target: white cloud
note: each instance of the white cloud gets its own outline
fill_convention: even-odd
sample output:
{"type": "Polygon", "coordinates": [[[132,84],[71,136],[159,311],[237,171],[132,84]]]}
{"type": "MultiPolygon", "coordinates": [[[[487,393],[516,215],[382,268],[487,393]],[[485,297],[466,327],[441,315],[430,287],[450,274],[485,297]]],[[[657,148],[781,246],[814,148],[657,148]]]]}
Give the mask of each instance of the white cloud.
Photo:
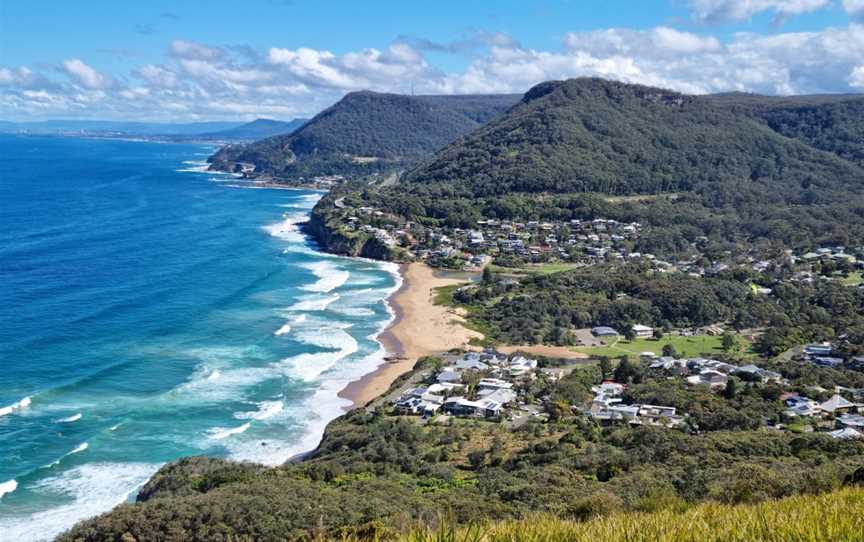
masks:
{"type": "Polygon", "coordinates": [[[240,46],[218,47],[178,39],[170,44],[163,62],[144,64],[114,78],[99,72],[79,58],[67,60],[60,68],[70,81],[52,81],[35,67],[0,67],[0,116],[84,115],[116,118],[175,119],[279,117],[311,115],[338,100],[347,91],[365,89],[387,92],[450,93],[519,93],[544,80],[594,76],[670,88],[693,94],[735,90],[774,94],[852,92],[864,89],[864,24],[852,22],[846,26],[811,32],[741,33],[728,35],[723,41],[707,32],[688,32],[665,26],[642,30],[618,28],[564,34],[560,47],[546,50],[527,48],[506,34],[474,33],[468,39],[483,40],[483,45],[434,44],[416,39],[400,38],[387,47],[361,49],[340,54],[322,49],[273,47],[263,53],[240,46]],[[423,51],[464,55],[469,48],[472,54],[464,68],[447,73],[433,66],[423,51]]]}
{"type": "Polygon", "coordinates": [[[671,88],[686,92],[703,93],[737,90],[774,94],[850,92],[848,75],[864,56],[864,25],[854,23],[845,28],[829,28],[820,32],[784,33],[766,36],[747,33],[735,34],[727,45],[715,39],[682,32],[662,27],[644,31],[617,29],[567,34],[564,38],[565,51],[560,52],[493,48],[490,54],[474,61],[465,72],[450,76],[445,89],[454,92],[499,91],[518,91],[543,80],[582,76],[597,76],[671,88]]]}
{"type": "Polygon", "coordinates": [[[845,11],[849,14],[853,16],[864,16],[864,0],[843,0],[842,4],[845,11]]]}
{"type": "Polygon", "coordinates": [[[862,65],[855,67],[850,74],[848,79],[850,86],[859,88],[864,89],[864,63],[862,65]]]}
{"type": "Polygon", "coordinates": [[[715,23],[746,20],[762,12],[771,12],[775,14],[775,20],[779,22],[791,17],[823,9],[831,4],[831,0],[690,0],[690,6],[698,20],[711,23],[715,23]]]}
{"type": "Polygon", "coordinates": [[[176,58],[209,61],[221,60],[225,55],[225,51],[220,48],[207,46],[196,42],[181,40],[173,40],[170,47],[170,55],[176,58]]]}
{"type": "Polygon", "coordinates": [[[78,84],[89,89],[104,89],[113,86],[113,79],[102,74],[81,60],[75,58],[63,61],[63,67],[66,73],[78,84]]]}
{"type": "Polygon", "coordinates": [[[177,87],[178,79],[177,74],[170,70],[158,65],[149,64],[137,69],[133,73],[144,80],[151,85],[168,89],[177,87]]]}

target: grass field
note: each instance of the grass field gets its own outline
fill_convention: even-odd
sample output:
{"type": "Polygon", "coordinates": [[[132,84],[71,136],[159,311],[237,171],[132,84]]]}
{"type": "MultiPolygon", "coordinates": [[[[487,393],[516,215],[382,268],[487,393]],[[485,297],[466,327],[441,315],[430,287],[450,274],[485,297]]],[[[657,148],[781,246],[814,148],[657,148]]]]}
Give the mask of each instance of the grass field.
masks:
{"type": "Polygon", "coordinates": [[[570,270],[577,268],[579,264],[559,262],[554,263],[536,264],[531,264],[524,267],[517,268],[503,267],[494,265],[490,265],[491,271],[495,273],[506,275],[547,275],[570,270]]]}
{"type": "Polygon", "coordinates": [[[803,495],[752,505],[727,505],[712,503],[688,507],[685,503],[648,513],[617,513],[580,522],[545,516],[454,529],[446,523],[434,529],[419,530],[400,540],[407,542],[612,542],[822,542],[850,542],[864,540],[864,488],[846,488],[820,495],[803,495]]]}
{"type": "MultiPolygon", "coordinates": [[[[637,359],[642,352],[652,352],[658,356],[662,355],[662,349],[667,344],[673,345],[678,355],[682,357],[695,357],[701,355],[715,355],[723,353],[721,336],[698,335],[696,336],[667,336],[659,340],[651,339],[636,339],[629,341],[622,339],[607,346],[576,348],[574,350],[593,356],[599,356],[618,357],[626,355],[633,360],[637,359]]],[[[750,344],[744,338],[739,336],[739,340],[743,346],[743,357],[751,357],[750,344]]]]}

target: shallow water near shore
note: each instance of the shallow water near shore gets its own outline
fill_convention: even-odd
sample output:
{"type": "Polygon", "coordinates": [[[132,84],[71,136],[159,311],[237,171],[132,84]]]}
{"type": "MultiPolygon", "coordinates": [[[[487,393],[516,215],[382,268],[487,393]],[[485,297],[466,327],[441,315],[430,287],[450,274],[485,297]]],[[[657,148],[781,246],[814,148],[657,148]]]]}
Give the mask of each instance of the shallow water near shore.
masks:
{"type": "Polygon", "coordinates": [[[16,159],[0,181],[0,340],[0,540],[47,540],[76,521],[107,510],[131,496],[165,462],[195,453],[275,464],[316,446],[326,423],[351,403],[336,396],[344,386],[380,365],[384,352],[375,337],[392,317],[384,301],[397,285],[396,266],[331,256],[318,252],[297,229],[321,194],[309,191],[237,189],[240,179],[202,171],[211,147],[122,141],[0,136],[2,154],[16,159]]]}

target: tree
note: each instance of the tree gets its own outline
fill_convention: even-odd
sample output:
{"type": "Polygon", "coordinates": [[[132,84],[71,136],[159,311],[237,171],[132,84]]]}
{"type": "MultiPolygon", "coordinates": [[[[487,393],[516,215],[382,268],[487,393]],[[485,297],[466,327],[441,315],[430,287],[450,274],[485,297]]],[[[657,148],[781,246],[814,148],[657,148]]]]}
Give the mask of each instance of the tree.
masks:
{"type": "Polygon", "coordinates": [[[638,369],[632,364],[626,356],[621,357],[614,373],[614,379],[616,382],[625,383],[629,381],[638,379],[640,375],[638,369]]]}
{"type": "Polygon", "coordinates": [[[654,329],[653,334],[654,339],[661,340],[664,336],[664,332],[661,328],[658,328],[654,329]]]}
{"type": "Polygon", "coordinates": [[[725,332],[722,337],[722,348],[725,352],[730,353],[738,350],[739,344],[736,335],[729,332],[725,332]]]}
{"type": "Polygon", "coordinates": [[[481,281],[483,285],[487,285],[492,284],[495,280],[495,276],[491,269],[488,265],[483,268],[482,277],[481,281]]]}
{"type": "Polygon", "coordinates": [[[662,356],[677,358],[678,354],[677,350],[673,344],[668,343],[663,346],[662,351],[662,356]]]}
{"type": "Polygon", "coordinates": [[[737,379],[733,378],[729,378],[727,382],[726,386],[723,391],[723,395],[725,399],[731,400],[736,396],[737,392],[737,379]]]}
{"type": "Polygon", "coordinates": [[[599,359],[599,368],[601,375],[601,379],[605,380],[612,374],[612,370],[610,361],[608,356],[601,356],[599,359]]]}
{"type": "Polygon", "coordinates": [[[625,340],[630,341],[634,340],[636,336],[635,333],[636,332],[632,329],[632,325],[625,325],[622,334],[625,339],[625,340]]]}
{"type": "Polygon", "coordinates": [[[482,466],[485,461],[486,454],[486,450],[475,450],[467,454],[467,458],[472,469],[477,470],[482,466]]]}

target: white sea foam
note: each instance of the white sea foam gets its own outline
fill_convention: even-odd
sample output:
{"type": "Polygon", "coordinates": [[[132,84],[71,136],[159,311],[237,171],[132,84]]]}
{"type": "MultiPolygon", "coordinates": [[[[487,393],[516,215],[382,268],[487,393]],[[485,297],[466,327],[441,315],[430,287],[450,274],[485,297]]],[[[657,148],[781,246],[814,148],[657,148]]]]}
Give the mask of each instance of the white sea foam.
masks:
{"type": "Polygon", "coordinates": [[[359,346],[357,340],[344,330],[349,326],[343,324],[303,331],[296,334],[296,340],[305,344],[331,350],[326,352],[310,353],[304,353],[284,359],[279,364],[292,376],[298,377],[306,381],[312,381],[344,359],[357,351],[359,346]]]}
{"type": "Polygon", "coordinates": [[[112,432],[116,431],[122,424],[123,423],[119,423],[109,428],[111,429],[108,429],[112,432]]]}
{"type": "Polygon", "coordinates": [[[207,172],[209,165],[205,160],[188,160],[183,162],[183,164],[188,167],[178,169],[175,171],[180,172],[193,172],[200,173],[207,172]]]}
{"type": "Polygon", "coordinates": [[[80,413],[76,413],[76,414],[63,418],[61,418],[54,421],[57,423],[72,423],[78,421],[84,416],[80,413]]]}
{"type": "Polygon", "coordinates": [[[208,378],[211,373],[209,369],[199,370],[187,381],[164,395],[162,399],[170,401],[194,401],[200,403],[219,403],[225,401],[241,399],[249,388],[266,380],[279,377],[281,373],[272,367],[242,367],[244,368],[230,369],[226,368],[219,371],[219,378],[214,380],[208,378]]]}
{"type": "Polygon", "coordinates": [[[155,473],[160,465],[132,463],[91,463],[68,470],[57,476],[44,479],[27,488],[53,499],[64,498],[72,502],[31,514],[0,517],[0,533],[3,540],[37,542],[52,540],[58,535],[79,521],[102,513],[125,501],[155,473]]]}
{"type": "Polygon", "coordinates": [[[279,329],[274,332],[274,335],[279,336],[284,335],[290,332],[292,328],[291,329],[291,325],[286,323],[286,324],[282,325],[279,329]]]}
{"type": "Polygon", "coordinates": [[[215,369],[206,377],[208,381],[212,381],[217,380],[221,377],[221,372],[219,369],[215,369]]]}
{"type": "Polygon", "coordinates": [[[25,397],[17,402],[12,404],[5,407],[0,407],[0,417],[8,415],[20,410],[27,408],[31,405],[31,398],[29,397],[25,397]]]}
{"type": "Polygon", "coordinates": [[[64,456],[64,457],[82,452],[88,449],[89,445],[85,442],[80,444],[75,448],[64,456]]]}
{"type": "Polygon", "coordinates": [[[17,489],[18,485],[17,481],[13,479],[2,483],[0,483],[0,500],[5,495],[13,492],[17,489]]]}
{"type": "Polygon", "coordinates": [[[293,242],[303,242],[304,238],[297,225],[307,220],[308,216],[306,212],[289,215],[286,214],[281,221],[264,226],[263,229],[269,234],[280,239],[293,242]]]}
{"type": "Polygon", "coordinates": [[[232,435],[243,433],[251,426],[251,422],[248,422],[238,427],[230,428],[223,428],[219,427],[210,429],[207,433],[209,438],[215,440],[221,440],[229,437],[232,435]]]}
{"type": "Polygon", "coordinates": [[[332,303],[339,299],[340,295],[337,292],[329,295],[315,295],[303,297],[295,304],[286,309],[290,311],[323,311],[332,303]]]}
{"type": "Polygon", "coordinates": [[[313,292],[328,293],[346,283],[350,277],[349,271],[343,269],[339,269],[333,262],[327,260],[308,264],[303,266],[314,273],[318,279],[315,283],[303,287],[304,290],[313,292]]]}
{"type": "Polygon", "coordinates": [[[250,412],[238,412],[234,413],[234,417],[238,419],[249,419],[261,421],[264,420],[269,419],[283,412],[284,410],[284,403],[280,400],[274,401],[263,401],[256,404],[258,410],[250,412]]]}

